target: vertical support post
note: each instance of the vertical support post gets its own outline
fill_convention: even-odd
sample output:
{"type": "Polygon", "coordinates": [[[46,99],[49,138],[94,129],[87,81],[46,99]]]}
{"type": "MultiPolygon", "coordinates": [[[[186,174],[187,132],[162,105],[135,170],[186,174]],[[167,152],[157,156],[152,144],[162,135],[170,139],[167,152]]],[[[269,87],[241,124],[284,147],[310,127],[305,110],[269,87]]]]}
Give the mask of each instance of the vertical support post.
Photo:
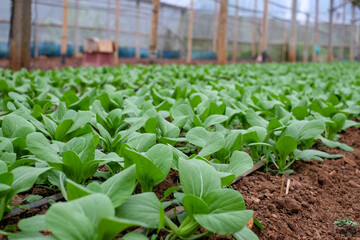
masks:
{"type": "Polygon", "coordinates": [[[227,62],[227,28],[228,8],[228,0],[221,0],[220,7],[220,17],[219,36],[219,44],[217,64],[226,64],[227,62]]]}
{"type": "Polygon", "coordinates": [[[344,52],[345,42],[346,30],[345,19],[346,9],[346,5],[344,5],[343,8],[342,19],[341,40],[341,44],[340,48],[339,57],[341,61],[344,59],[344,52]]]}
{"type": "Polygon", "coordinates": [[[213,35],[212,50],[215,55],[217,52],[217,44],[218,28],[218,23],[219,19],[218,14],[218,3],[216,0],[215,3],[214,13],[213,30],[213,35]]]}
{"type": "Polygon", "coordinates": [[[358,27],[359,36],[358,34],[358,38],[357,53],[357,59],[359,62],[360,52],[360,24],[358,27]]]}
{"type": "Polygon", "coordinates": [[[64,64],[65,64],[66,55],[67,51],[67,39],[68,21],[68,0],[63,0],[63,16],[62,33],[61,50],[61,63],[64,64]]]}
{"type": "Polygon", "coordinates": [[[354,39],[355,23],[355,6],[356,5],[352,4],[352,11],[351,24],[351,28],[350,43],[349,60],[350,61],[354,61],[354,54],[355,50],[354,45],[354,39]]]}
{"type": "Polygon", "coordinates": [[[114,64],[117,65],[118,65],[118,50],[119,32],[119,26],[120,4],[120,0],[116,0],[116,4],[115,9],[116,13],[115,20],[115,28],[114,45],[115,49],[114,56],[114,64]]]}
{"type": "Polygon", "coordinates": [[[38,30],[39,26],[37,25],[39,25],[38,16],[38,0],[35,0],[35,9],[36,19],[35,26],[34,43],[34,57],[35,59],[39,57],[38,40],[38,30]]]}
{"type": "Polygon", "coordinates": [[[314,38],[313,47],[312,62],[318,62],[318,58],[317,47],[319,43],[319,9],[319,0],[316,0],[315,18],[314,38]]]}
{"type": "Polygon", "coordinates": [[[333,22],[333,13],[334,9],[333,8],[334,0],[330,0],[330,4],[329,19],[329,28],[328,45],[327,58],[327,62],[329,62],[333,61],[333,46],[332,42],[333,22]]]}
{"type": "Polygon", "coordinates": [[[238,15],[238,8],[239,0],[236,0],[235,11],[234,27],[233,32],[233,46],[232,61],[235,62],[236,62],[237,58],[237,54],[238,36],[238,23],[239,19],[238,15]]]}
{"type": "Polygon", "coordinates": [[[259,33],[258,48],[258,55],[261,54],[262,50],[263,38],[264,33],[263,28],[263,20],[262,20],[260,21],[259,22],[259,33]]]}
{"type": "Polygon", "coordinates": [[[297,21],[296,23],[297,7],[297,0],[293,0],[292,5],[292,17],[290,33],[289,46],[289,61],[292,62],[296,62],[296,41],[297,43],[296,35],[297,21]]]}
{"type": "Polygon", "coordinates": [[[10,42],[10,57],[9,55],[10,68],[13,70],[19,70],[24,67],[25,68],[30,68],[30,52],[31,30],[31,0],[13,0],[12,3],[11,23],[10,42]]]}
{"type": "Polygon", "coordinates": [[[254,0],[254,6],[253,15],[252,32],[252,46],[251,44],[252,52],[252,57],[255,58],[256,56],[256,35],[257,19],[257,0],[254,0]]]}
{"type": "Polygon", "coordinates": [[[137,0],[136,3],[136,31],[135,48],[135,55],[136,59],[139,59],[140,57],[140,0],[137,0]]]}
{"type": "Polygon", "coordinates": [[[266,62],[267,55],[268,37],[268,0],[264,0],[264,8],[263,23],[263,27],[262,44],[261,48],[262,60],[264,62],[266,62]]]}
{"type": "Polygon", "coordinates": [[[160,4],[160,0],[153,0],[152,17],[152,22],[150,36],[150,44],[149,48],[150,52],[149,58],[151,63],[155,63],[157,56],[157,46],[158,20],[160,4]]]}
{"type": "Polygon", "coordinates": [[[79,4],[78,0],[75,0],[75,26],[74,43],[75,53],[75,57],[79,57],[79,4]]]}
{"type": "Polygon", "coordinates": [[[186,63],[191,63],[192,53],[192,43],[193,29],[194,11],[194,0],[191,0],[190,6],[189,21],[188,33],[187,40],[187,56],[186,63]]]}
{"type": "Polygon", "coordinates": [[[180,42],[180,54],[179,58],[182,59],[184,58],[184,41],[185,25],[185,14],[186,12],[183,8],[181,11],[181,19],[179,24],[180,24],[179,34],[180,42]]]}
{"type": "Polygon", "coordinates": [[[112,0],[107,0],[107,39],[110,40],[111,32],[110,20],[111,10],[111,6],[110,1],[112,0]]]}
{"type": "Polygon", "coordinates": [[[283,35],[282,50],[282,62],[285,62],[286,60],[286,56],[287,40],[287,36],[286,21],[284,21],[283,31],[283,35]]]}
{"type": "Polygon", "coordinates": [[[309,35],[309,17],[310,17],[309,13],[306,14],[306,18],[305,35],[304,51],[303,54],[303,62],[306,63],[308,62],[308,47],[309,39],[308,41],[309,35]]]}

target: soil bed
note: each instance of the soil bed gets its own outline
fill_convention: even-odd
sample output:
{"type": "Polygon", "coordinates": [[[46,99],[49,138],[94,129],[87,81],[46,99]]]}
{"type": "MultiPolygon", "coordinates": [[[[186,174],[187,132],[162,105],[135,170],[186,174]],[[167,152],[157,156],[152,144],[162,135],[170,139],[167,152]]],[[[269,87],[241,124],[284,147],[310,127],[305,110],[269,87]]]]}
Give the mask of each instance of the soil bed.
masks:
{"type": "MultiPolygon", "coordinates": [[[[83,57],[71,57],[67,58],[64,64],[61,63],[61,57],[50,57],[42,56],[34,60],[32,57],[30,67],[31,70],[39,69],[44,70],[48,70],[61,69],[67,67],[72,67],[77,68],[82,66],[83,62],[83,57]]],[[[128,58],[119,58],[119,64],[129,64],[134,66],[140,64],[145,65],[149,65],[150,63],[149,59],[143,58],[144,59],[128,58]]],[[[156,62],[157,65],[176,64],[187,64],[185,59],[158,59],[156,62]]],[[[216,60],[196,59],[197,60],[192,60],[191,65],[208,64],[217,64],[216,60]]],[[[9,68],[9,59],[0,59],[0,68],[5,68],[3,69],[9,68]]],[[[251,60],[239,60],[235,62],[242,64],[248,63],[255,63],[251,60]]]]}
{"type": "Polygon", "coordinates": [[[243,194],[248,208],[254,210],[255,214],[266,230],[260,233],[258,229],[255,230],[260,239],[274,239],[278,240],[297,239],[315,239],[340,240],[344,239],[360,240],[360,229],[348,226],[340,227],[333,224],[335,218],[344,219],[348,218],[360,224],[360,129],[351,128],[341,134],[339,141],[345,143],[354,148],[354,152],[346,152],[339,149],[331,149],[319,144],[315,145],[315,149],[322,150],[335,154],[343,154],[344,158],[332,160],[302,162],[298,161],[292,167],[294,173],[285,177],[291,181],[289,193],[280,197],[281,176],[258,171],[234,184],[234,188],[243,194]]]}
{"type": "MultiPolygon", "coordinates": [[[[252,228],[262,240],[281,239],[288,240],[292,239],[360,240],[360,229],[348,226],[340,227],[333,224],[335,218],[344,219],[348,218],[360,224],[360,128],[351,128],[341,134],[339,141],[345,143],[354,148],[354,152],[346,152],[339,149],[328,148],[320,144],[316,144],[314,148],[335,154],[343,154],[344,158],[332,160],[302,162],[298,161],[292,167],[294,173],[285,177],[291,181],[288,195],[280,196],[281,176],[262,172],[261,170],[243,178],[233,185],[233,188],[242,193],[245,199],[248,209],[253,209],[255,215],[266,229],[262,232],[256,227],[252,228]]],[[[44,214],[48,208],[48,204],[39,208],[31,209],[20,215],[4,220],[0,224],[1,229],[10,224],[17,225],[18,220],[38,214],[44,214]]],[[[172,170],[166,180],[154,188],[158,198],[162,197],[166,188],[177,186],[178,174],[172,170]]],[[[20,203],[28,194],[38,194],[44,197],[54,193],[43,189],[34,188],[18,196],[20,203]]],[[[231,236],[225,236],[215,235],[208,239],[235,239],[231,236]]],[[[166,234],[164,231],[160,236],[162,240],[166,234]]],[[[0,235],[0,240],[7,238],[0,235]]]]}

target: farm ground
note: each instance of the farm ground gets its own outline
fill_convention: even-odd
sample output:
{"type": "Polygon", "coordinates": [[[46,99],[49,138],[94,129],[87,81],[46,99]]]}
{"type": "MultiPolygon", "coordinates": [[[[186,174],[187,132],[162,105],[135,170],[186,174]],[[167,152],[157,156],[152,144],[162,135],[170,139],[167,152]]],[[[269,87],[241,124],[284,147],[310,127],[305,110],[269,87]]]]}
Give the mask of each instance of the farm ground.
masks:
{"type": "MultiPolygon", "coordinates": [[[[35,62],[32,58],[30,68],[33,69],[48,70],[57,69],[61,69],[67,67],[72,67],[77,68],[82,66],[82,57],[77,58],[73,57],[67,58],[65,63],[66,64],[62,65],[60,57],[50,57],[40,56],[35,62]]],[[[128,58],[119,58],[119,64],[125,64],[136,65],[138,64],[149,65],[149,59],[143,58],[144,59],[128,58]]],[[[183,59],[158,59],[157,62],[158,65],[171,64],[185,64],[187,60],[183,59]]],[[[216,60],[204,60],[198,59],[200,60],[192,60],[191,64],[195,65],[204,64],[216,64],[216,60]]],[[[9,67],[9,59],[0,59],[0,67],[5,69],[9,67]]],[[[238,60],[237,63],[250,63],[254,61],[238,60]]]]}
{"type": "MultiPolygon", "coordinates": [[[[305,162],[299,161],[294,164],[294,174],[286,175],[286,179],[290,179],[289,193],[285,196],[285,186],[283,196],[280,196],[282,178],[278,175],[257,171],[234,184],[233,188],[242,193],[245,199],[248,208],[254,210],[255,214],[266,230],[261,231],[255,226],[253,230],[258,234],[259,238],[264,240],[317,239],[340,240],[360,240],[360,229],[352,227],[341,227],[333,225],[335,218],[344,219],[349,218],[353,221],[360,223],[360,129],[353,127],[343,132],[339,141],[345,143],[354,148],[353,153],[326,147],[320,144],[315,145],[316,149],[335,154],[344,154],[343,158],[330,160],[305,162]]],[[[17,224],[19,220],[38,214],[44,214],[49,206],[45,205],[38,208],[30,209],[20,215],[1,221],[0,228],[4,228],[7,225],[17,224]]],[[[46,197],[55,193],[44,189],[34,188],[25,193],[15,196],[13,204],[24,204],[23,199],[31,194],[37,194],[46,197]]],[[[160,198],[167,188],[174,186],[178,178],[177,174],[169,174],[168,178],[154,189],[160,198]]],[[[234,239],[230,236],[223,236],[215,235],[210,239],[234,239]]],[[[7,239],[0,236],[0,240],[7,239]]]]}
{"type": "MultiPolygon", "coordinates": [[[[248,209],[253,209],[256,216],[266,229],[262,233],[256,227],[252,228],[262,239],[349,239],[360,240],[360,233],[359,228],[351,227],[339,227],[332,224],[336,218],[343,219],[348,218],[360,224],[360,130],[356,128],[349,128],[344,132],[340,132],[341,137],[339,141],[345,143],[354,148],[353,152],[345,152],[339,149],[327,148],[319,141],[314,145],[314,149],[334,154],[344,154],[343,158],[332,160],[302,162],[298,161],[291,167],[295,173],[284,176],[291,181],[289,193],[280,197],[282,177],[273,173],[264,173],[261,169],[246,177],[231,187],[243,194],[248,209]]],[[[344,112],[357,110],[358,102],[357,95],[346,94],[347,90],[359,86],[359,83],[348,73],[352,83],[343,88],[339,85],[339,91],[333,91],[338,95],[326,96],[330,105],[338,106],[336,99],[341,100],[354,106],[344,109],[344,112]]],[[[39,195],[46,197],[59,193],[58,189],[51,185],[46,185],[46,189],[36,186],[30,190],[17,195],[13,198],[12,205],[26,208],[29,203],[23,200],[30,195],[39,195]]],[[[16,227],[19,220],[47,212],[50,204],[45,204],[40,207],[24,210],[22,214],[7,218],[0,222],[0,228],[9,231],[16,227]]],[[[171,170],[167,177],[162,183],[155,186],[154,191],[159,199],[163,196],[165,191],[171,187],[177,186],[179,182],[178,171],[171,170]]],[[[289,72],[284,68],[268,72],[259,79],[266,80],[266,76],[280,75],[288,76],[289,72]]],[[[312,87],[312,100],[305,100],[310,103],[320,95],[315,89],[325,89],[326,86],[306,84],[312,87]]],[[[233,239],[232,236],[213,235],[210,239],[233,239]]],[[[296,87],[302,91],[303,75],[297,75],[299,82],[296,87]]],[[[260,107],[264,107],[268,101],[264,103],[255,100],[253,104],[258,103],[260,107]]],[[[198,150],[190,149],[187,154],[199,154],[198,150]]],[[[306,65],[296,73],[301,74],[310,65],[306,65]]],[[[107,166],[100,166],[98,171],[108,171],[107,166]]],[[[140,194],[141,190],[139,185],[134,194],[140,194]]],[[[238,71],[241,67],[233,65],[233,70],[238,71]]],[[[345,79],[345,71],[340,75],[339,71],[337,74],[345,79]]],[[[327,79],[335,82],[337,76],[327,79]]],[[[314,109],[322,113],[323,107],[314,109]]],[[[47,235],[51,233],[47,230],[41,232],[47,235]]],[[[98,180],[96,176],[92,175],[91,180],[98,180]]],[[[223,71],[227,74],[231,77],[231,71],[223,71]]],[[[150,97],[158,100],[158,94],[150,97]]],[[[165,235],[160,235],[159,240],[168,233],[162,231],[165,235]]],[[[280,85],[276,80],[271,83],[280,85]]],[[[210,66],[210,68],[218,68],[219,66],[210,66]]],[[[289,97],[294,96],[285,91],[289,97]]],[[[319,118],[320,123],[325,118],[319,118]]],[[[254,69],[258,65],[251,65],[254,69]]],[[[194,76],[188,74],[189,79],[194,76]]],[[[0,240],[7,239],[0,236],[0,240]]],[[[302,98],[301,93],[297,97],[302,98]]],[[[251,152],[246,148],[244,151],[251,152]]],[[[127,230],[132,231],[135,227],[127,230]]],[[[234,124],[233,128],[239,126],[234,124]]],[[[331,85],[327,84],[326,89],[331,85]]],[[[325,110],[332,110],[330,107],[325,110]]],[[[57,201],[64,201],[62,198],[57,201]]],[[[320,78],[325,78],[321,74],[320,78]]],[[[309,77],[306,82],[310,82],[309,77]]],[[[85,80],[83,84],[88,84],[85,80]]],[[[292,107],[296,106],[296,101],[292,107]]]]}
{"type": "Polygon", "coordinates": [[[335,218],[344,219],[348,218],[360,224],[360,128],[351,128],[342,134],[339,141],[345,143],[354,148],[354,152],[346,152],[339,149],[332,149],[316,144],[316,149],[338,154],[344,154],[343,158],[330,160],[326,159],[322,162],[315,161],[305,162],[297,161],[294,166],[294,173],[286,177],[291,181],[288,195],[280,197],[281,177],[259,171],[237,182],[233,187],[242,193],[249,209],[253,209],[256,216],[264,227],[265,231],[257,233],[260,239],[274,240],[307,239],[348,240],[360,240],[360,228],[354,228],[340,227],[333,225],[335,218]]]}

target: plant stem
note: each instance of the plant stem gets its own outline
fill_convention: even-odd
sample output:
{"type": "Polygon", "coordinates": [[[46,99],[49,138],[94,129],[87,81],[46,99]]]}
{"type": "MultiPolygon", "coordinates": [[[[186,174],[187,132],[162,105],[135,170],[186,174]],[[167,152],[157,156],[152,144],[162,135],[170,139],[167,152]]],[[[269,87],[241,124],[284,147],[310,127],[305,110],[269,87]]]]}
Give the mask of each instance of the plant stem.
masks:
{"type": "Polygon", "coordinates": [[[6,197],[2,197],[0,201],[0,222],[2,218],[6,208],[6,203],[7,199],[6,197]]]}
{"type": "Polygon", "coordinates": [[[170,218],[165,215],[164,218],[164,222],[165,226],[167,226],[172,230],[175,235],[178,235],[179,229],[171,220],[170,218]]]}
{"type": "Polygon", "coordinates": [[[193,217],[187,216],[183,222],[180,226],[178,231],[180,236],[182,237],[186,237],[190,236],[195,233],[195,232],[199,227],[200,226],[193,217]]]}
{"type": "Polygon", "coordinates": [[[142,182],[140,182],[141,188],[142,193],[147,192],[152,192],[153,186],[151,183],[147,182],[140,181],[142,182]]]}

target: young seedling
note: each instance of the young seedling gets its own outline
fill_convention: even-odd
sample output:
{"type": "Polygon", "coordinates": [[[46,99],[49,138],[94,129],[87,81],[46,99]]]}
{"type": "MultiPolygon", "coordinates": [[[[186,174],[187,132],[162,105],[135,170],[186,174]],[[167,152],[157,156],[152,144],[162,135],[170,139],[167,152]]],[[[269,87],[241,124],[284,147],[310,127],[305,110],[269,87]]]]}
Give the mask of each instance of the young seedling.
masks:
{"type": "Polygon", "coordinates": [[[336,225],[342,227],[348,225],[353,227],[357,227],[359,226],[357,222],[355,222],[348,218],[344,219],[344,220],[336,218],[334,222],[333,221],[333,225],[336,225]]]}

